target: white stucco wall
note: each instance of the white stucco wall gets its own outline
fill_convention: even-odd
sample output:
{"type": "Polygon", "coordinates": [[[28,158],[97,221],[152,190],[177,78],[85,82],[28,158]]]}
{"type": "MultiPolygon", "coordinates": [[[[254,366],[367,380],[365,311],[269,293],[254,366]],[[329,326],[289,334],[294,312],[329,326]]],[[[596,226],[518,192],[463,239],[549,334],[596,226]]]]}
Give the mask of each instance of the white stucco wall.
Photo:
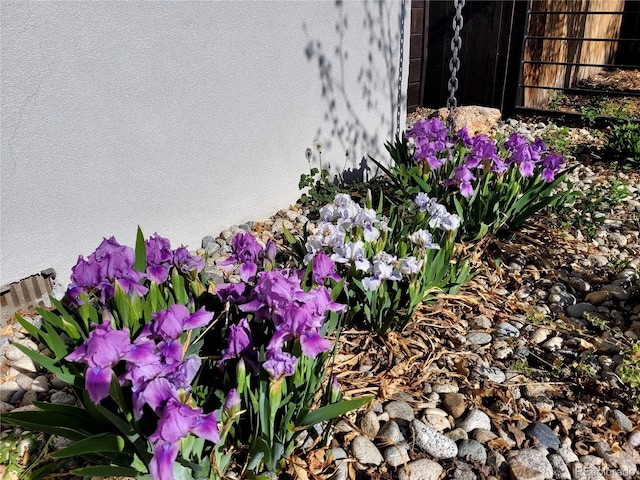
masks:
{"type": "MultiPolygon", "coordinates": [[[[114,235],[122,243],[133,245],[138,224],[148,236],[155,231],[169,238],[174,246],[182,244],[197,248],[204,235],[214,235],[231,224],[263,219],[297,200],[299,175],[308,168],[303,152],[317,141],[324,143],[323,160],[342,168],[346,147],[354,161],[366,154],[384,157],[384,144],[395,126],[396,79],[398,66],[400,2],[330,1],[45,2],[1,1],[1,181],[0,284],[7,284],[53,266],[64,283],[79,254],[89,255],[104,236],[114,235]]],[[[407,6],[406,36],[408,40],[409,10],[407,6]]]]}

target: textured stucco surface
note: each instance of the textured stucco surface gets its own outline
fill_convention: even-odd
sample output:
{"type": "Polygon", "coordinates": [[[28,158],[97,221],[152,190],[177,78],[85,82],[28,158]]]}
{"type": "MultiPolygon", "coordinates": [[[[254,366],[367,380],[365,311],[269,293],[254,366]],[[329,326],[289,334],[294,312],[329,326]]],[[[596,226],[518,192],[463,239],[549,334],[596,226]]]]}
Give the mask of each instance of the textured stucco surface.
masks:
{"type": "Polygon", "coordinates": [[[299,175],[308,168],[303,152],[317,141],[323,142],[322,160],[336,171],[345,164],[345,150],[349,148],[349,168],[367,154],[384,158],[384,145],[395,125],[395,112],[400,2],[377,3],[360,1],[337,3],[332,1],[90,2],[1,2],[1,179],[0,284],[6,284],[53,266],[64,284],[79,254],[89,255],[104,236],[115,236],[122,243],[133,245],[138,224],[147,235],[157,232],[169,238],[174,246],[182,244],[197,248],[202,237],[235,223],[264,218],[297,199],[299,175]]]}

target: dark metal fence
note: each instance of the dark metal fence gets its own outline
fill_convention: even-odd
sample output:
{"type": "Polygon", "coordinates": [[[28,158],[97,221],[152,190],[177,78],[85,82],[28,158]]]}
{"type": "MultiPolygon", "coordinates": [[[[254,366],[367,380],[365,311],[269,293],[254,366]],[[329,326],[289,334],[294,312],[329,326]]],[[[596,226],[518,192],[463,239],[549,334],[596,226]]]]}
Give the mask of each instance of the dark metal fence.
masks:
{"type": "MultiPolygon", "coordinates": [[[[499,108],[505,117],[522,114],[569,115],[573,113],[557,110],[552,99],[561,95],[597,95],[638,97],[638,89],[607,89],[588,81],[589,76],[601,72],[640,70],[640,0],[507,0],[499,1],[467,0],[463,12],[462,49],[460,53],[459,87],[456,94],[459,105],[481,105],[499,108]],[[538,98],[533,104],[530,98],[538,98]]],[[[446,105],[453,17],[455,13],[453,1],[413,0],[410,73],[408,104],[410,110],[420,106],[438,108],[446,105]]]]}
{"type": "Polygon", "coordinates": [[[640,97],[640,32],[640,2],[630,1],[604,3],[572,1],[561,1],[557,2],[534,0],[528,2],[525,34],[523,44],[515,112],[524,114],[539,113],[546,114],[579,115],[581,111],[560,110],[558,99],[562,96],[591,97],[595,95],[610,97],[640,97]],[[606,84],[606,72],[620,77],[624,71],[632,72],[631,79],[638,78],[638,82],[620,86],[620,82],[606,84]],[[602,5],[612,7],[610,11],[591,8],[602,5]],[[605,80],[601,85],[593,78],[605,80]]]}

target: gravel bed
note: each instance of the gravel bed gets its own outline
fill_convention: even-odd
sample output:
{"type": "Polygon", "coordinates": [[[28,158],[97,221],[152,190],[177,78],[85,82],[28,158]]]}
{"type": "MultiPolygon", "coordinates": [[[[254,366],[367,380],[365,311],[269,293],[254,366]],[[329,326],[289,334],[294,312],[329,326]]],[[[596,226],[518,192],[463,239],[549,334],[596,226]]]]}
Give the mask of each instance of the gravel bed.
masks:
{"type": "MultiPolygon", "coordinates": [[[[620,373],[625,347],[640,339],[640,176],[637,172],[611,171],[599,163],[578,165],[569,178],[575,188],[585,192],[614,175],[631,194],[616,209],[600,213],[606,216],[591,241],[582,230],[563,231],[546,228],[542,217],[511,243],[486,247],[492,255],[479,257],[478,274],[458,298],[423,307],[405,333],[391,335],[383,344],[360,332],[346,332],[350,346],[339,353],[336,363],[349,365],[339,377],[346,392],[359,389],[375,394],[375,402],[337,421],[329,446],[319,445],[314,429],[300,439],[299,458],[309,471],[338,480],[350,478],[453,479],[640,479],[640,413],[634,408],[629,387],[622,382],[620,373]],[[321,467],[314,466],[313,453],[321,451],[333,460],[321,467]],[[500,265],[486,260],[500,254],[500,265]]],[[[75,399],[64,383],[46,373],[14,346],[18,344],[41,350],[15,323],[0,326],[0,412],[32,410],[35,399],[74,405],[75,399]]],[[[263,221],[236,225],[203,239],[200,253],[208,253],[206,276],[217,283],[225,279],[216,264],[230,253],[230,240],[236,232],[250,231],[263,241],[271,238],[283,243],[283,227],[297,234],[309,220],[308,211],[296,204],[263,221]]],[[[545,126],[508,121],[499,127],[505,134],[515,130],[535,138],[545,126]]],[[[590,141],[589,131],[572,129],[574,138],[590,141]]],[[[39,316],[30,314],[25,317],[38,324],[39,316]]]]}

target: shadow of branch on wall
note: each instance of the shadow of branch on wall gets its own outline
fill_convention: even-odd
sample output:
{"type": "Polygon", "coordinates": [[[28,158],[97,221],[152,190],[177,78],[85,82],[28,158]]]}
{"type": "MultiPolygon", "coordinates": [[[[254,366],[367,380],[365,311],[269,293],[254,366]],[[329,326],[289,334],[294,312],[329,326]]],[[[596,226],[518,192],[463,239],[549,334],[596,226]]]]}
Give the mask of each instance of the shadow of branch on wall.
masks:
{"type": "MultiPolygon", "coordinates": [[[[346,164],[354,167],[342,172],[345,179],[365,180],[370,170],[365,156],[381,157],[380,145],[385,141],[392,139],[394,135],[398,92],[399,32],[400,18],[391,1],[380,0],[376,1],[366,0],[360,3],[365,13],[359,18],[363,23],[362,27],[368,36],[367,53],[360,58],[353,58],[346,47],[348,34],[357,34],[350,30],[350,19],[341,0],[335,2],[336,14],[334,46],[326,46],[320,39],[312,37],[307,24],[303,24],[303,30],[309,39],[304,51],[309,62],[316,64],[321,85],[321,95],[325,108],[323,123],[316,132],[316,139],[323,139],[328,147],[346,152],[346,164]],[[372,117],[380,126],[372,130],[370,125],[372,117]],[[359,169],[354,166],[359,163],[359,169]]],[[[400,101],[405,101],[404,94],[400,101]]]]}

